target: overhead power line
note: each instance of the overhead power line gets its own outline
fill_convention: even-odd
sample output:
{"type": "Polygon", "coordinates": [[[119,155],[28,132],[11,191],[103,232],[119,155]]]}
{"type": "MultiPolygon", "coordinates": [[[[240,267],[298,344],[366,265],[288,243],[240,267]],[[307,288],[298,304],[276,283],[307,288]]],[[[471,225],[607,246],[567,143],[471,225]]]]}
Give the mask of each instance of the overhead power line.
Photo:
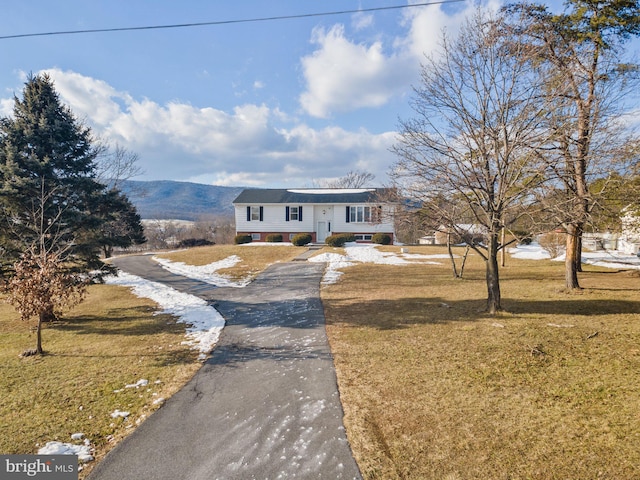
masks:
{"type": "Polygon", "coordinates": [[[96,33],[104,33],[130,31],[152,30],[209,26],[273,21],[339,15],[358,13],[362,13],[420,7],[427,6],[462,2],[466,0],[443,0],[421,3],[360,9],[324,12],[290,15],[242,19],[176,24],[141,26],[92,29],[60,31],[4,35],[0,36],[0,40],[30,37],[51,36],[96,33]]]}

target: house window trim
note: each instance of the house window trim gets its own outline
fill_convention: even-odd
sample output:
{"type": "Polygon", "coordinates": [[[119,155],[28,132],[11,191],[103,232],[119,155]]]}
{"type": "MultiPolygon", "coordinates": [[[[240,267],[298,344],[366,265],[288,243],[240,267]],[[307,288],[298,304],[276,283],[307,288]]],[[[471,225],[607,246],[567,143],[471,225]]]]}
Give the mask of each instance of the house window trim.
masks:
{"type": "Polygon", "coordinates": [[[285,221],[289,222],[290,221],[303,221],[303,208],[300,204],[299,206],[285,206],[285,221]]]}
{"type": "Polygon", "coordinates": [[[262,222],[264,219],[264,206],[251,205],[246,207],[246,218],[247,222],[258,221],[262,222]]]}
{"type": "Polygon", "coordinates": [[[363,204],[359,205],[351,205],[346,207],[346,223],[352,223],[363,224],[361,223],[370,224],[375,223],[374,219],[377,213],[375,206],[368,204],[363,204]]]}

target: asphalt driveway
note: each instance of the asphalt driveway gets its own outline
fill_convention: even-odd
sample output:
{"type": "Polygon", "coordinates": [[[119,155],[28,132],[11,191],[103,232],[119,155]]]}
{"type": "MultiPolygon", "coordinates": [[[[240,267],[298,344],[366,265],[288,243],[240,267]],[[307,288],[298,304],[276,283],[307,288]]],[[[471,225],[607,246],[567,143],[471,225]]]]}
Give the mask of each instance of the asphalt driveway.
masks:
{"type": "Polygon", "coordinates": [[[324,327],[324,313],[319,297],[319,287],[324,264],[303,262],[273,264],[246,288],[219,288],[167,272],[145,255],[117,259],[114,263],[123,270],[198,296],[211,302],[226,320],[227,324],[214,351],[191,381],[111,452],[91,473],[89,480],[176,480],[313,478],[322,479],[344,479],[361,478],[347,441],[342,421],[343,416],[333,363],[324,327]]]}

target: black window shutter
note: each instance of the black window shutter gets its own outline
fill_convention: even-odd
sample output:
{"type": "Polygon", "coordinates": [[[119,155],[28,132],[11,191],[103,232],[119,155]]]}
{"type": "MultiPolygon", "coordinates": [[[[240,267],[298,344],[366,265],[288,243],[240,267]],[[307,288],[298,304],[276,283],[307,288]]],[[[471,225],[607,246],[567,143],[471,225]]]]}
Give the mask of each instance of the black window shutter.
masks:
{"type": "Polygon", "coordinates": [[[251,207],[249,206],[246,207],[247,213],[247,221],[251,221],[251,207]]]}
{"type": "Polygon", "coordinates": [[[263,206],[260,206],[259,215],[259,219],[262,223],[263,219],[263,206]]]}
{"type": "Polygon", "coordinates": [[[303,220],[302,215],[303,208],[304,207],[300,206],[298,208],[298,220],[301,221],[303,220]]]}
{"type": "Polygon", "coordinates": [[[285,208],[285,221],[287,221],[287,223],[290,219],[290,208],[291,207],[287,206],[285,208]]]}
{"type": "Polygon", "coordinates": [[[346,206],[346,223],[350,223],[350,207],[348,206],[346,206]]]}

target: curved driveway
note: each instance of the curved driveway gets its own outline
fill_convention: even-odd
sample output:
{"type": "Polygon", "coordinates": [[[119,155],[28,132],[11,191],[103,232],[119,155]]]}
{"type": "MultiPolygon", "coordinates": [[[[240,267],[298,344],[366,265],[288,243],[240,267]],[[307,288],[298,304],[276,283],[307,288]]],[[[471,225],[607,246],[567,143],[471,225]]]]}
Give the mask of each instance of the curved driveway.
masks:
{"type": "Polygon", "coordinates": [[[334,368],[324,327],[324,313],[319,297],[319,286],[324,266],[316,263],[300,262],[274,264],[246,288],[219,288],[167,272],[147,256],[118,258],[114,263],[125,271],[207,299],[224,317],[227,323],[212,354],[191,381],[111,452],[106,457],[89,476],[89,480],[145,480],[276,479],[280,478],[319,479],[342,479],[361,478],[347,441],[342,421],[343,413],[338,392],[334,368]]]}

